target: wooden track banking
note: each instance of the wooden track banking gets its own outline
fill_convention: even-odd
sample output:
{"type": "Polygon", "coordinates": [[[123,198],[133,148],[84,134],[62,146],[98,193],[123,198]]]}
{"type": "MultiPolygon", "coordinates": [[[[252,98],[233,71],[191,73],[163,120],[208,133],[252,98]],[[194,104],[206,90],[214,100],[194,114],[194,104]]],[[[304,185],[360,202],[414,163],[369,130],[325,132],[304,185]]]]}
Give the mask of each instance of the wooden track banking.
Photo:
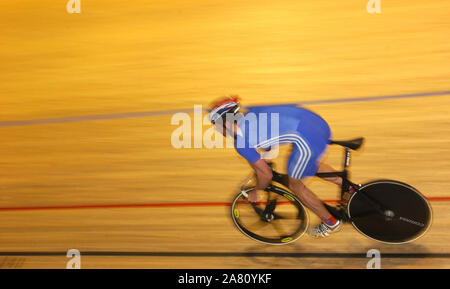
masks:
{"type": "MultiPolygon", "coordinates": [[[[0,120],[0,268],[65,268],[68,248],[82,251],[82,268],[366,268],[366,251],[373,248],[382,251],[382,268],[450,268],[450,169],[450,116],[450,41],[449,0],[382,1],[382,14],[368,14],[365,0],[334,1],[178,0],[127,1],[110,0],[82,1],[82,14],[68,14],[62,1],[3,0],[0,5],[0,120]],[[286,103],[305,103],[329,122],[336,140],[364,136],[367,142],[360,151],[354,153],[351,167],[353,180],[360,183],[384,177],[410,183],[430,199],[434,216],[432,227],[424,237],[411,244],[395,246],[377,243],[360,235],[348,224],[341,232],[323,240],[314,240],[307,236],[288,246],[264,246],[247,238],[234,228],[229,216],[229,204],[241,179],[249,174],[249,166],[231,149],[175,149],[171,144],[171,117],[175,111],[192,110],[194,104],[208,105],[213,98],[228,94],[240,94],[245,106],[286,103]]],[[[306,183],[324,200],[337,199],[337,188],[313,178],[306,183]]],[[[340,166],[341,150],[331,146],[325,161],[336,167],[340,166]]],[[[283,172],[288,151],[284,148],[276,165],[283,172]]]]}

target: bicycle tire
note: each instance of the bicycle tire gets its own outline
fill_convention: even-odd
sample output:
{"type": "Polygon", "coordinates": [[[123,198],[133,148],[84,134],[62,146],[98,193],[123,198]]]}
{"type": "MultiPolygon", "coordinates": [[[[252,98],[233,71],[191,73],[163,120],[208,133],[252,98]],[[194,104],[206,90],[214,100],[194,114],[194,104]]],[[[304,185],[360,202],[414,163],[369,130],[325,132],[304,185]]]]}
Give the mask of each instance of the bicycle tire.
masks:
{"type": "Polygon", "coordinates": [[[298,210],[298,219],[301,220],[300,226],[291,234],[284,235],[277,238],[270,238],[259,235],[253,232],[247,228],[243,225],[240,219],[240,214],[236,207],[238,202],[241,198],[245,198],[242,192],[238,193],[235,197],[232,202],[231,209],[231,213],[232,219],[236,227],[245,235],[250,238],[254,240],[265,244],[276,245],[285,245],[293,242],[299,239],[306,231],[308,227],[309,223],[309,218],[306,209],[296,196],[290,192],[280,187],[272,185],[265,190],[279,195],[287,201],[295,205],[298,210]]]}
{"type": "Polygon", "coordinates": [[[411,242],[416,240],[425,234],[431,226],[432,220],[432,210],[430,204],[420,192],[411,186],[401,182],[390,180],[378,180],[362,185],[351,197],[347,206],[347,213],[354,228],[362,234],[369,238],[383,243],[394,244],[402,244],[411,242]],[[373,202],[383,205],[383,209],[376,209],[373,202]]]}

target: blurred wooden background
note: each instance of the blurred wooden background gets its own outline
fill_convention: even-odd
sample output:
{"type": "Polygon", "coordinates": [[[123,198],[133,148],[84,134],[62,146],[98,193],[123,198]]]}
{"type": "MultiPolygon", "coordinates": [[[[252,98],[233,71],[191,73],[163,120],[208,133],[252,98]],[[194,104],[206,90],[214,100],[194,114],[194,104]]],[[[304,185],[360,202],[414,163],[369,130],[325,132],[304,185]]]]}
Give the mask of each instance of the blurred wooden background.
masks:
{"type": "MultiPolygon", "coordinates": [[[[366,10],[367,0],[330,1],[193,0],[189,1],[136,0],[131,3],[117,0],[81,0],[82,14],[67,14],[64,1],[5,0],[0,3],[0,218],[0,268],[66,268],[66,256],[7,256],[4,252],[66,252],[69,248],[85,252],[191,252],[193,256],[82,256],[82,268],[366,268],[367,258],[318,258],[272,257],[272,252],[311,253],[365,253],[374,247],[384,253],[419,253],[442,254],[427,258],[382,258],[382,268],[450,268],[450,236],[449,223],[450,99],[450,2],[445,0],[419,1],[382,0],[382,14],[369,14],[366,10]],[[191,110],[195,104],[206,106],[217,96],[239,93],[245,105],[310,102],[307,107],[320,114],[329,122],[336,140],[364,136],[367,144],[352,159],[352,177],[357,183],[386,177],[407,182],[432,199],[434,222],[429,233],[412,244],[397,246],[375,243],[360,235],[350,226],[327,239],[315,240],[305,236],[292,245],[277,247],[263,246],[243,236],[231,223],[228,207],[215,204],[230,202],[241,179],[249,174],[249,166],[231,149],[174,149],[171,144],[173,110],[191,110]],[[268,252],[267,257],[228,256],[195,256],[197,252],[224,253],[268,252]],[[169,206],[170,203],[207,203],[216,205],[169,206]],[[146,116],[137,117],[134,112],[147,112],[146,116]],[[393,96],[373,101],[367,98],[393,96]],[[127,208],[127,204],[148,204],[127,208]],[[99,206],[124,205],[116,208],[99,206]],[[351,98],[361,101],[342,101],[351,98]]],[[[337,189],[319,180],[311,180],[307,183],[323,200],[337,199],[337,189]]],[[[331,148],[326,161],[338,167],[342,156],[338,148],[331,148]]],[[[285,151],[277,164],[280,171],[284,169],[285,151]]]]}

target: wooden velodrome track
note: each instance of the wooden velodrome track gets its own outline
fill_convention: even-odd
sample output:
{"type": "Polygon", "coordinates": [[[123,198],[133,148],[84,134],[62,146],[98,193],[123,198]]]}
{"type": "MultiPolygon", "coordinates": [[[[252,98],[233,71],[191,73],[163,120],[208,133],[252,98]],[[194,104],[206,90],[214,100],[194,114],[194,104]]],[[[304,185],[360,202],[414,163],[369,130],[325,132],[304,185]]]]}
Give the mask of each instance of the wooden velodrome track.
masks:
{"type": "MultiPolygon", "coordinates": [[[[81,14],[67,14],[65,1],[3,0],[0,4],[0,194],[0,268],[65,268],[68,260],[64,253],[69,249],[81,250],[81,268],[366,268],[366,252],[373,248],[382,251],[381,268],[450,268],[450,148],[450,20],[450,2],[446,0],[420,1],[381,0],[382,14],[368,14],[365,0],[331,1],[191,0],[153,1],[81,0],[81,14]],[[434,215],[433,225],[424,237],[410,244],[393,246],[374,242],[357,233],[350,225],[327,239],[315,240],[307,236],[288,246],[266,246],[246,238],[231,223],[228,206],[241,179],[249,174],[249,166],[231,149],[175,149],[171,144],[171,117],[176,110],[192,110],[194,104],[208,105],[213,98],[228,94],[240,94],[244,105],[300,103],[322,115],[330,124],[336,139],[366,136],[366,145],[352,156],[352,179],[358,183],[380,178],[396,179],[411,184],[430,198],[434,215]]],[[[337,188],[314,178],[307,183],[323,200],[336,200],[337,188]]],[[[340,167],[341,155],[339,148],[331,147],[325,160],[334,166],[340,167]]],[[[276,166],[283,172],[284,151],[276,166]]]]}

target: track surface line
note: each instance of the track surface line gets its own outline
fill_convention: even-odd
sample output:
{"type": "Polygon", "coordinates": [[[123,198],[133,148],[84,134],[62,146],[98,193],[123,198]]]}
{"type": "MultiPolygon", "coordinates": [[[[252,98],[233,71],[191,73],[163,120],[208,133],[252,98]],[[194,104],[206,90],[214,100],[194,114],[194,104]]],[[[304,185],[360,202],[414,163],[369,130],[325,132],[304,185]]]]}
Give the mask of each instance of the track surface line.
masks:
{"type": "MultiPolygon", "coordinates": [[[[174,208],[179,207],[218,207],[231,206],[231,203],[227,202],[191,202],[189,203],[153,203],[131,204],[125,204],[83,205],[50,206],[43,206],[15,207],[0,207],[0,212],[9,211],[20,211],[43,210],[59,210],[82,209],[105,209],[128,208],[145,208],[170,207],[174,208]]],[[[432,202],[443,202],[450,201],[450,197],[429,197],[426,199],[432,202]]],[[[324,200],[325,203],[339,203],[339,200],[324,200]]]]}
{"type": "MultiPolygon", "coordinates": [[[[103,120],[109,120],[133,118],[159,116],[169,115],[177,113],[192,113],[194,109],[181,109],[177,110],[146,111],[138,112],[131,112],[108,114],[104,114],[80,116],[36,119],[9,121],[0,121],[0,127],[10,127],[36,125],[57,124],[103,120]]],[[[295,105],[307,105],[330,104],[337,103],[360,102],[395,99],[437,96],[449,95],[450,91],[439,91],[437,92],[430,92],[410,94],[389,95],[370,97],[349,98],[333,99],[300,102],[296,103],[277,104],[280,105],[292,106],[295,105]]],[[[260,105],[247,106],[250,107],[256,107],[260,105]]]]}

